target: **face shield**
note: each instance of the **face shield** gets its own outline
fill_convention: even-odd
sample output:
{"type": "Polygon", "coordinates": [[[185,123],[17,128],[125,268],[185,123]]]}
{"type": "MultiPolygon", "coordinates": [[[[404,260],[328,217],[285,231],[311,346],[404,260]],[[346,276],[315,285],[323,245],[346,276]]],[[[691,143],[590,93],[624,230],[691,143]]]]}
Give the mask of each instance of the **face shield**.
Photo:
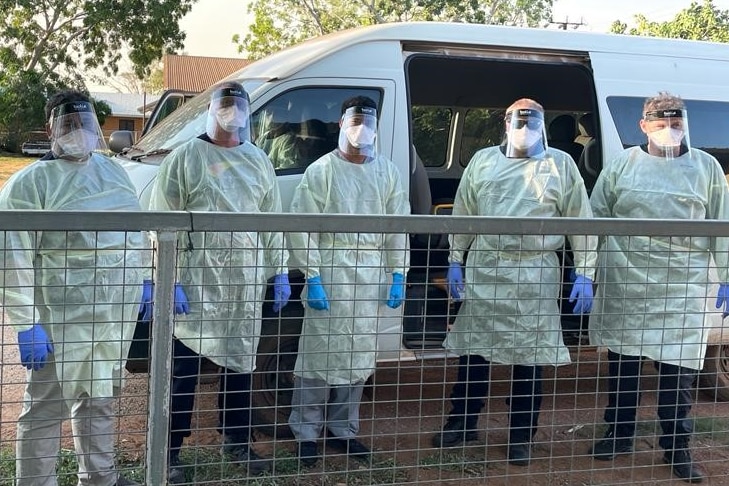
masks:
{"type": "Polygon", "coordinates": [[[52,110],[49,121],[51,144],[51,150],[56,157],[70,160],[79,161],[87,159],[93,150],[105,150],[106,146],[93,106],[90,102],[76,101],[59,105],[52,110]]]}
{"type": "Polygon", "coordinates": [[[671,109],[669,110],[657,110],[646,112],[643,119],[641,126],[648,139],[649,149],[649,153],[669,159],[676,158],[690,149],[690,142],[688,126],[688,122],[686,110],[680,109],[671,109]]]}
{"type": "Polygon", "coordinates": [[[206,130],[207,135],[213,140],[224,138],[230,138],[224,134],[237,134],[241,142],[250,141],[250,126],[249,122],[250,112],[250,108],[247,94],[241,88],[229,87],[225,87],[215,91],[212,96],[208,111],[206,130]]]}
{"type": "Polygon", "coordinates": [[[505,122],[506,157],[511,158],[525,158],[537,156],[545,152],[547,148],[547,141],[543,113],[534,109],[518,108],[506,113],[505,122]]]}
{"type": "Polygon", "coordinates": [[[341,152],[350,155],[359,155],[369,157],[374,157],[376,153],[377,114],[376,109],[368,107],[350,107],[345,112],[341,120],[341,124],[338,142],[338,147],[341,152]]]}

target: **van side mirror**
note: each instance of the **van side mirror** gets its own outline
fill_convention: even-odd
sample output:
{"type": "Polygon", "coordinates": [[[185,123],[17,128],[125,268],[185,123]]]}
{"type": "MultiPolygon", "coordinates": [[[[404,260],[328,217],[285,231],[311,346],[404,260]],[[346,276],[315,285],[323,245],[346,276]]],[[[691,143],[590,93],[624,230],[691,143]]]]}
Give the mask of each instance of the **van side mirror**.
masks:
{"type": "Polygon", "coordinates": [[[131,147],[134,143],[133,132],[126,130],[113,131],[109,139],[109,147],[110,151],[114,153],[118,153],[122,152],[126,148],[131,147]]]}

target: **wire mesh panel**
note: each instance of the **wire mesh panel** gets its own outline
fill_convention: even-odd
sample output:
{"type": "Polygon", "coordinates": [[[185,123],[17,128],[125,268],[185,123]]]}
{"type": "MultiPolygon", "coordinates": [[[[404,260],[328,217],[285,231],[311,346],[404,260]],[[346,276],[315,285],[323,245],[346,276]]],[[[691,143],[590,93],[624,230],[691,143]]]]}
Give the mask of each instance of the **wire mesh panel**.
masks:
{"type": "MultiPolygon", "coordinates": [[[[646,221],[516,220],[441,216],[376,218],[226,215],[195,215],[195,224],[155,224],[153,212],[136,230],[159,230],[154,263],[128,263],[121,279],[108,279],[100,247],[86,266],[59,265],[64,281],[34,280],[40,290],[68,289],[73,270],[85,275],[57,304],[62,331],[87,304],[95,315],[83,323],[128,325],[132,331],[112,340],[116,349],[128,348],[124,386],[111,398],[109,412],[95,412],[74,430],[70,421],[46,420],[35,453],[46,451],[53,468],[32,478],[35,484],[77,484],[79,459],[93,465],[78,447],[84,435],[99,438],[100,417],[110,415],[114,466],[127,479],[148,484],[489,484],[534,485],[680,484],[680,475],[701,472],[707,484],[723,484],[727,469],[729,429],[722,312],[716,305],[722,271],[711,257],[711,239],[726,232],[725,225],[646,221]],[[567,235],[595,234],[602,244],[591,312],[580,309],[574,283],[588,273],[567,235]],[[462,287],[449,258],[448,234],[487,235],[496,248],[470,247],[461,267],[462,287]],[[281,309],[275,267],[270,256],[289,254],[291,298],[281,309]],[[155,277],[153,319],[139,312],[143,279],[155,277]],[[374,245],[362,235],[407,235],[407,249],[374,245]],[[407,274],[403,301],[397,295],[396,262],[406,262],[407,274]],[[266,231],[286,233],[281,247],[267,246],[260,235],[266,231]],[[100,314],[115,304],[131,310],[116,321],[100,314]],[[611,237],[625,239],[620,249],[604,245],[611,237]],[[318,237],[320,256],[313,257],[311,242],[318,237]],[[334,235],[325,250],[321,243],[324,233],[334,235]],[[107,290],[116,286],[122,290],[118,301],[107,290]],[[253,233],[247,247],[236,238],[253,233]]],[[[23,402],[45,399],[56,406],[60,418],[70,417],[62,398],[23,396],[28,378],[19,361],[13,294],[20,287],[10,276],[19,269],[6,243],[3,255],[2,399],[0,485],[15,482],[23,402]]],[[[63,353],[65,362],[83,364],[94,370],[115,360],[99,353],[83,360],[63,353]]],[[[107,341],[97,331],[85,339],[67,340],[93,349],[107,341]]],[[[55,353],[43,369],[49,372],[62,341],[53,329],[55,353]]],[[[43,230],[58,230],[68,223],[60,216],[43,230]]],[[[79,386],[84,380],[63,374],[63,382],[79,386]]],[[[35,292],[31,301],[37,306],[42,294],[35,292]]],[[[39,382],[58,383],[59,375],[39,382]]],[[[31,217],[23,224],[38,229],[31,217]]]]}
{"type": "Polygon", "coordinates": [[[145,476],[138,448],[146,443],[146,387],[136,379],[126,380],[124,366],[134,334],[140,306],[143,278],[151,279],[151,247],[140,231],[28,231],[3,231],[1,247],[3,358],[1,394],[2,404],[2,477],[6,484],[93,484],[118,483],[145,476]]]}

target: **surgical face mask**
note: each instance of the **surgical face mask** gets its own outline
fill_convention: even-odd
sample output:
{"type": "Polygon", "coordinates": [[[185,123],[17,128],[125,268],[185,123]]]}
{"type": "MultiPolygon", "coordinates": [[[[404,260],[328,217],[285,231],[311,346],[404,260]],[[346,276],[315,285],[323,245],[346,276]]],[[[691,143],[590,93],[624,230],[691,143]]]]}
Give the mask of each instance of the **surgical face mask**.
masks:
{"type": "Polygon", "coordinates": [[[60,136],[54,140],[55,147],[53,151],[57,156],[80,160],[84,159],[96,148],[97,142],[96,136],[83,129],[77,129],[69,132],[64,135],[60,136]]]}
{"type": "Polygon", "coordinates": [[[519,150],[525,150],[531,147],[541,139],[542,134],[541,130],[532,130],[525,126],[520,129],[512,130],[509,132],[510,136],[509,141],[512,146],[519,150]]]}
{"type": "Polygon", "coordinates": [[[662,129],[651,132],[647,134],[652,144],[660,148],[668,148],[680,146],[682,140],[684,137],[684,131],[682,130],[667,127],[662,129]]]}
{"type": "Polygon", "coordinates": [[[374,130],[363,124],[347,127],[345,132],[348,140],[351,145],[356,148],[371,146],[374,142],[376,134],[374,130]]]}
{"type": "Polygon", "coordinates": [[[228,132],[233,132],[237,131],[240,127],[240,122],[238,114],[238,111],[235,106],[228,106],[230,107],[221,108],[217,110],[216,115],[217,120],[220,127],[224,130],[228,132]]]}

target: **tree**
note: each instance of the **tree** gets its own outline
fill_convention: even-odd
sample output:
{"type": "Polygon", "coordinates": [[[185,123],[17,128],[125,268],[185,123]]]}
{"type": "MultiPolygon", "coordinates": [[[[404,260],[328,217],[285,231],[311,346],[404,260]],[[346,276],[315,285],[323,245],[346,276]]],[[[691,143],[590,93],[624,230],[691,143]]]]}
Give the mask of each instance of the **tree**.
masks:
{"type": "Polygon", "coordinates": [[[99,76],[93,76],[91,79],[99,84],[107,86],[120,93],[135,93],[139,94],[143,93],[160,94],[164,89],[164,78],[163,65],[162,61],[157,61],[152,67],[149,75],[144,79],[140,79],[135,72],[125,71],[112,78],[106,78],[99,76]]]}
{"type": "Polygon", "coordinates": [[[630,28],[619,20],[614,22],[611,27],[611,32],[621,34],[689,39],[719,42],[729,42],[729,10],[721,10],[714,5],[712,0],[704,0],[703,3],[692,2],[689,7],[679,12],[672,21],[658,22],[649,21],[643,14],[635,15],[635,26],[630,28]]]}
{"type": "Polygon", "coordinates": [[[237,35],[232,39],[238,46],[239,52],[245,52],[250,59],[257,59],[309,38],[353,27],[390,22],[402,22],[424,20],[531,26],[545,25],[551,16],[552,0],[474,0],[466,2],[459,0],[254,0],[249,6],[249,12],[255,17],[247,35],[243,38],[237,35]]]}
{"type": "Polygon", "coordinates": [[[9,148],[18,145],[28,131],[42,127],[44,121],[42,107],[49,93],[65,87],[84,89],[83,73],[95,68],[101,68],[107,77],[116,74],[123,52],[128,54],[136,78],[143,79],[150,71],[150,65],[167,51],[173,51],[182,47],[185,34],[179,29],[178,22],[190,10],[194,0],[0,0],[0,143],[9,148]]]}
{"type": "Polygon", "coordinates": [[[164,52],[182,48],[185,35],[179,28],[179,20],[190,10],[194,0],[0,0],[0,64],[3,68],[38,72],[45,78],[60,73],[75,74],[90,68],[102,67],[107,75],[115,74],[123,52],[127,50],[135,73],[142,79],[148,72],[150,64],[161,57],[164,52]]]}

